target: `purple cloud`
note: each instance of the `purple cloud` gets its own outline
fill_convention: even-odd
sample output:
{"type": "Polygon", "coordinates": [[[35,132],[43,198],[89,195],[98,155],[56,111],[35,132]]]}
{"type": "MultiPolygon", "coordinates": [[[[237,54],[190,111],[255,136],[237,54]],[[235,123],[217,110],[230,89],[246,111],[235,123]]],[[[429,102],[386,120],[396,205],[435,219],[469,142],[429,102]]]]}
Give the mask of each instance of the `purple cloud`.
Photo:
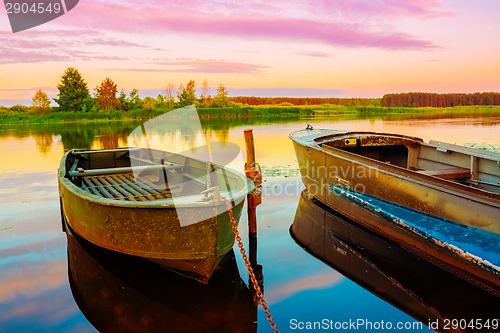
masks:
{"type": "Polygon", "coordinates": [[[5,33],[0,32],[0,64],[52,62],[83,60],[129,60],[130,58],[126,56],[119,56],[102,54],[97,51],[94,51],[93,47],[105,46],[118,47],[126,47],[149,48],[149,46],[141,44],[104,36],[102,34],[92,30],[86,31],[70,30],[72,31],[41,31],[34,30],[30,31],[22,32],[22,38],[19,34],[5,33]],[[76,39],[75,36],[83,36],[76,39]]]}
{"type": "Polygon", "coordinates": [[[202,2],[192,1],[179,3],[175,1],[166,6],[164,2],[157,1],[133,5],[128,4],[106,3],[107,10],[103,10],[104,3],[90,0],[81,5],[69,22],[73,25],[88,26],[106,31],[110,31],[158,34],[164,32],[186,33],[200,35],[226,36],[244,39],[282,40],[318,42],[334,46],[361,47],[371,47],[387,49],[430,49],[438,47],[433,43],[409,34],[388,29],[384,20],[392,20],[397,17],[416,16],[429,17],[441,13],[434,8],[440,8],[440,3],[436,0],[375,0],[371,3],[364,1],[298,1],[291,3],[280,0],[265,9],[262,1],[257,0],[240,3],[236,2],[230,4],[213,1],[202,2]],[[336,15],[325,15],[332,12],[336,15]]]}
{"type": "Polygon", "coordinates": [[[261,73],[263,69],[268,68],[267,66],[252,64],[219,60],[188,60],[190,61],[167,62],[157,64],[176,67],[184,67],[170,70],[176,72],[185,72],[208,73],[224,73],[253,74],[257,74],[261,73]]]}
{"type": "Polygon", "coordinates": [[[149,72],[183,72],[190,73],[220,73],[251,74],[258,74],[262,73],[264,69],[269,67],[260,65],[244,63],[219,60],[188,60],[184,61],[160,62],[153,63],[156,65],[160,65],[162,67],[148,68],[115,68],[109,70],[120,71],[149,72]]]}
{"type": "Polygon", "coordinates": [[[333,55],[324,52],[314,51],[305,51],[303,52],[298,52],[297,54],[311,57],[326,58],[330,57],[333,55]]]}
{"type": "MultiPolygon", "coordinates": [[[[445,10],[441,0],[373,0],[369,1],[363,0],[338,0],[334,1],[324,0],[314,1],[299,1],[302,5],[302,10],[306,10],[317,15],[326,15],[339,14],[350,19],[361,18],[380,18],[391,19],[401,17],[408,17],[431,18],[451,15],[451,13],[445,10]]],[[[286,0],[281,0],[283,5],[286,0]]]]}

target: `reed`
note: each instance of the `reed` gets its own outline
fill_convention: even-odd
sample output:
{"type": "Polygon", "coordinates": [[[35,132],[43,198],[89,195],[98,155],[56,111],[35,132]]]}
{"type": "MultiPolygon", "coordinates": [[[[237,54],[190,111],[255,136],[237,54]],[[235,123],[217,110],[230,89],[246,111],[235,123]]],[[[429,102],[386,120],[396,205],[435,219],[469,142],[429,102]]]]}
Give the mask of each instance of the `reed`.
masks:
{"type": "MultiPolygon", "coordinates": [[[[424,107],[425,108],[406,107],[360,106],[343,106],[330,104],[293,106],[282,103],[285,105],[264,105],[254,106],[240,105],[229,107],[197,107],[198,113],[201,120],[221,119],[244,120],[255,119],[272,121],[313,117],[336,117],[340,116],[353,117],[361,119],[373,117],[387,119],[397,118],[402,116],[412,118],[431,116],[444,117],[442,116],[479,115],[487,116],[492,115],[500,115],[500,106],[462,106],[442,108],[424,107]]],[[[128,111],[114,110],[107,113],[97,112],[52,112],[44,114],[34,114],[27,112],[17,112],[0,108],[0,123],[7,124],[81,123],[91,122],[140,121],[148,120],[171,110],[166,108],[157,108],[152,110],[136,109],[128,111]]]]}

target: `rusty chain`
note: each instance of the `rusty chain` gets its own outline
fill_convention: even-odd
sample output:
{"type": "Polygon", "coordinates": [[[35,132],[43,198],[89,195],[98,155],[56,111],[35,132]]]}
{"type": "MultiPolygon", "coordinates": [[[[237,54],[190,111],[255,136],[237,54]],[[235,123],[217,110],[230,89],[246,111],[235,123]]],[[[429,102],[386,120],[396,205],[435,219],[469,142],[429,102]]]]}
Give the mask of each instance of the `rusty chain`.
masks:
{"type": "Polygon", "coordinates": [[[246,254],[238,229],[236,221],[233,214],[232,207],[230,200],[225,197],[222,197],[226,204],[228,211],[231,223],[240,252],[241,253],[250,278],[252,282],[256,295],[265,313],[270,324],[271,328],[275,333],[279,333],[279,332],[268,307],[265,301],[259,285],[250,262],[246,254]]]}

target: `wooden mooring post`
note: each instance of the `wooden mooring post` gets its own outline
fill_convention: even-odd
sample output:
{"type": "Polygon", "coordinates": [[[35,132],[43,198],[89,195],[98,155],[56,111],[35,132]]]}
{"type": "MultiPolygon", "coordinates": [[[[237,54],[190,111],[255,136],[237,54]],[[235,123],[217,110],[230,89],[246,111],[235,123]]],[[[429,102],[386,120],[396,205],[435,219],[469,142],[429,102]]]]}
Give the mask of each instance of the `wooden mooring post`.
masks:
{"type": "Polygon", "coordinates": [[[255,159],[255,149],[253,135],[253,129],[244,130],[247,160],[245,164],[245,170],[246,176],[254,182],[255,188],[247,197],[247,209],[249,233],[249,259],[258,281],[261,288],[263,291],[263,281],[262,266],[257,264],[257,226],[256,207],[261,203],[262,189],[262,175],[260,166],[255,159]]]}

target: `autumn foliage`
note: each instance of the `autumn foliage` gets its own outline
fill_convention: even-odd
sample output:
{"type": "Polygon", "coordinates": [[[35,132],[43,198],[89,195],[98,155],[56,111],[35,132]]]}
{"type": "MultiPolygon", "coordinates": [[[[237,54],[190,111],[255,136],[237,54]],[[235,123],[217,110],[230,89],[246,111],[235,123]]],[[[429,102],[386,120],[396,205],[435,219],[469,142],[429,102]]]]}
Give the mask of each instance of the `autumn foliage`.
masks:
{"type": "Polygon", "coordinates": [[[106,112],[119,108],[119,101],[116,96],[117,92],[117,86],[111,79],[107,77],[106,79],[102,81],[100,85],[95,88],[96,96],[96,102],[99,109],[106,112]]]}
{"type": "Polygon", "coordinates": [[[51,109],[50,105],[50,101],[46,93],[41,90],[38,90],[32,99],[32,108],[35,113],[45,113],[51,109]]]}

